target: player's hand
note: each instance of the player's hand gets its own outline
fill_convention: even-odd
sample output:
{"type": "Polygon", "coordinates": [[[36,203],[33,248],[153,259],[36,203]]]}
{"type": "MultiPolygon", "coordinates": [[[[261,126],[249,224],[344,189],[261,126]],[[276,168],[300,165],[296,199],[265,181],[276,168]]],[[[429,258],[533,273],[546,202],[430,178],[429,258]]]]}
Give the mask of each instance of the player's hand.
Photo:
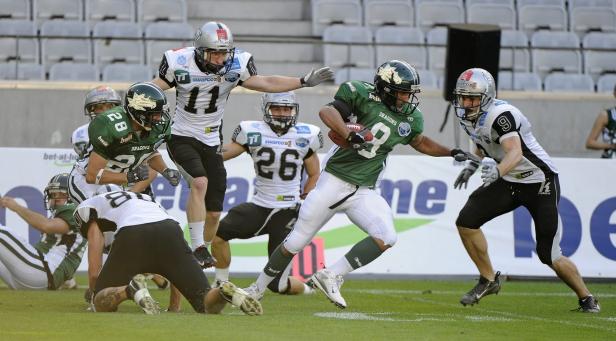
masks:
{"type": "Polygon", "coordinates": [[[137,182],[145,180],[149,178],[149,168],[147,165],[144,164],[140,165],[131,171],[128,171],[127,175],[127,179],[128,183],[132,185],[133,184],[137,183],[137,182]]]}
{"type": "Polygon", "coordinates": [[[474,161],[469,161],[467,165],[465,167],[459,174],[454,183],[454,188],[457,189],[462,189],[462,185],[466,189],[470,178],[476,171],[480,164],[474,161]]]}
{"type": "Polygon", "coordinates": [[[365,138],[366,134],[370,132],[370,130],[366,128],[364,128],[358,132],[352,131],[351,130],[349,134],[346,139],[346,140],[349,144],[351,148],[357,151],[369,148],[372,144],[368,142],[366,142],[365,138]]]}
{"type": "Polygon", "coordinates": [[[1,197],[0,195],[0,207],[5,207],[13,211],[15,210],[18,205],[16,201],[11,197],[1,197]]]}
{"type": "Polygon", "coordinates": [[[458,148],[455,148],[450,151],[450,156],[451,156],[458,162],[465,162],[463,161],[471,160],[476,162],[480,162],[480,159],[476,156],[463,150],[458,148]]]}
{"type": "Polygon", "coordinates": [[[490,184],[494,182],[499,178],[500,178],[500,172],[497,166],[497,162],[491,162],[487,163],[482,163],[482,167],[481,170],[482,174],[481,177],[484,183],[484,186],[488,186],[490,184]]]}
{"type": "Polygon", "coordinates": [[[317,69],[313,69],[305,76],[301,79],[301,83],[303,87],[313,87],[323,82],[328,80],[333,79],[334,75],[332,70],[328,66],[317,69]]]}
{"type": "Polygon", "coordinates": [[[179,171],[174,169],[167,168],[162,172],[162,176],[173,186],[177,186],[180,182],[181,178],[180,172],[179,171]]]}

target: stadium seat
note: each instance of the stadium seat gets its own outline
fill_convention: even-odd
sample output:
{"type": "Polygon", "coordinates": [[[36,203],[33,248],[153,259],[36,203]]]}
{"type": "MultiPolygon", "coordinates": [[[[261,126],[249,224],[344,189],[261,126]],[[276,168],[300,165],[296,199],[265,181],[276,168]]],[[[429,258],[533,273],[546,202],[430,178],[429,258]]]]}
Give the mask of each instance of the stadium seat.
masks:
{"type": "Polygon", "coordinates": [[[134,22],[136,17],[134,0],[85,0],[85,20],[93,23],[110,20],[115,21],[125,21],[134,22]]]}
{"type": "Polygon", "coordinates": [[[576,0],[578,1],[569,0],[569,6],[570,22],[571,30],[580,35],[590,31],[594,31],[611,32],[616,31],[616,9],[612,6],[616,3],[612,0],[576,0]]]}
{"type": "Polygon", "coordinates": [[[416,0],[416,22],[418,27],[419,27],[425,32],[437,26],[443,26],[448,24],[461,23],[465,22],[464,6],[462,0],[440,0],[436,1],[428,0],[416,0]]]}
{"type": "Polygon", "coordinates": [[[476,2],[471,5],[467,2],[467,23],[488,24],[496,25],[501,27],[501,29],[508,30],[516,30],[516,13],[512,4],[496,3],[490,3],[476,2]]]}
{"type": "Polygon", "coordinates": [[[345,67],[337,70],[335,74],[335,84],[341,84],[348,81],[353,80],[364,81],[369,83],[373,83],[375,74],[375,68],[361,68],[345,67]]]}
{"type": "Polygon", "coordinates": [[[43,66],[39,64],[27,63],[22,63],[10,62],[8,63],[0,63],[0,79],[7,80],[45,80],[45,75],[43,66]]]}
{"type": "Polygon", "coordinates": [[[364,0],[364,24],[374,30],[381,26],[387,26],[391,25],[400,26],[413,26],[414,22],[414,13],[411,0],[364,0]]]}
{"type": "Polygon", "coordinates": [[[22,36],[37,37],[37,29],[33,21],[27,20],[19,20],[5,19],[0,21],[0,35],[13,36],[22,36]]]}
{"type": "Polygon", "coordinates": [[[33,19],[38,22],[41,22],[47,20],[61,19],[66,20],[83,20],[83,0],[33,0],[33,19]]]}
{"type": "Polygon", "coordinates": [[[187,22],[187,6],[185,0],[137,0],[137,10],[138,22],[143,23],[163,21],[176,22],[187,22]]]}
{"type": "Polygon", "coordinates": [[[439,89],[438,82],[438,80],[436,76],[432,71],[424,69],[417,69],[418,72],[420,77],[420,86],[422,90],[434,90],[439,89]]]}
{"type": "Polygon", "coordinates": [[[72,63],[58,63],[52,65],[49,71],[49,80],[58,81],[99,81],[99,75],[98,70],[94,64],[72,63]]]}
{"type": "Polygon", "coordinates": [[[102,82],[129,82],[131,83],[143,81],[147,81],[153,79],[153,69],[145,65],[126,64],[122,63],[118,63],[105,66],[102,72],[102,82]]]}
{"type": "Polygon", "coordinates": [[[518,12],[518,29],[523,30],[530,34],[531,32],[542,29],[547,29],[557,31],[567,30],[567,16],[564,1],[558,0],[517,0],[518,12]]]}
{"type": "Polygon", "coordinates": [[[312,13],[313,35],[318,36],[322,36],[326,27],[333,25],[341,25],[358,26],[362,25],[362,7],[359,0],[314,0],[312,3],[312,13]]]}
{"type": "Polygon", "coordinates": [[[614,88],[616,85],[616,74],[605,74],[607,75],[603,75],[598,79],[597,84],[597,92],[601,92],[602,93],[607,92],[612,93],[614,88]]]}
{"type": "Polygon", "coordinates": [[[387,26],[377,29],[375,33],[376,51],[376,65],[380,65],[388,60],[397,59],[406,61],[412,65],[419,69],[425,69],[428,67],[427,62],[427,53],[424,41],[424,34],[419,28],[403,27],[387,26]],[[388,44],[396,44],[394,45],[386,45],[388,44]]]}
{"type": "Polygon", "coordinates": [[[375,63],[374,58],[374,49],[372,45],[372,34],[369,28],[365,27],[357,27],[349,26],[336,25],[326,28],[323,35],[324,47],[324,64],[333,67],[350,67],[373,68],[375,63]]]}
{"type": "Polygon", "coordinates": [[[33,38],[22,38],[18,39],[14,38],[0,38],[0,62],[6,62],[18,60],[23,63],[39,63],[39,44],[37,39],[33,38]]]}
{"type": "Polygon", "coordinates": [[[30,13],[30,8],[31,0],[0,0],[0,17],[2,20],[9,19],[20,20],[18,19],[28,20],[31,18],[30,13]]]}
{"type": "Polygon", "coordinates": [[[447,34],[448,36],[447,28],[442,27],[438,27],[431,30],[426,35],[428,47],[428,66],[430,71],[434,72],[437,78],[444,75],[445,64],[446,60],[446,56],[447,34]]]}
{"type": "Polygon", "coordinates": [[[582,71],[581,64],[581,54],[579,50],[580,46],[579,39],[574,33],[570,32],[539,31],[533,34],[531,38],[532,71],[539,74],[543,77],[551,72],[579,73],[582,71]]]}
{"type": "Polygon", "coordinates": [[[91,42],[89,38],[90,34],[89,28],[86,22],[65,20],[49,20],[42,23],[41,28],[41,48],[42,64],[45,65],[47,71],[51,64],[67,61],[71,61],[77,63],[91,63],[91,42]]]}
{"type": "Polygon", "coordinates": [[[501,45],[499,63],[499,69],[507,71],[526,72],[530,71],[530,54],[528,46],[528,39],[526,35],[523,31],[503,30],[501,33],[501,45]]]}
{"type": "Polygon", "coordinates": [[[164,53],[168,50],[174,49],[181,48],[194,45],[192,41],[175,41],[151,40],[146,42],[146,63],[150,68],[158,70],[158,67],[160,63],[164,53]]]}
{"type": "Polygon", "coordinates": [[[141,41],[142,31],[138,24],[129,22],[119,22],[103,21],[95,24],[93,29],[94,47],[94,63],[101,68],[108,64],[115,63],[143,64],[144,58],[144,51],[143,42],[141,41]]]}
{"type": "Polygon", "coordinates": [[[591,32],[585,36],[582,42],[584,49],[584,73],[588,74],[596,80],[602,73],[616,73],[616,52],[614,51],[616,48],[616,33],[591,32]]]}
{"type": "Polygon", "coordinates": [[[192,40],[194,35],[194,30],[189,24],[185,23],[163,22],[157,22],[148,24],[145,29],[145,37],[153,39],[173,39],[188,40],[192,40]]]}
{"type": "Polygon", "coordinates": [[[512,77],[512,72],[508,71],[500,71],[498,77],[498,82],[497,86],[499,90],[531,91],[542,91],[542,83],[540,78],[538,74],[532,73],[514,73],[512,77]]]}
{"type": "Polygon", "coordinates": [[[574,74],[554,73],[547,76],[544,81],[544,90],[552,92],[558,91],[579,92],[594,92],[594,83],[591,77],[585,74],[574,74]]]}

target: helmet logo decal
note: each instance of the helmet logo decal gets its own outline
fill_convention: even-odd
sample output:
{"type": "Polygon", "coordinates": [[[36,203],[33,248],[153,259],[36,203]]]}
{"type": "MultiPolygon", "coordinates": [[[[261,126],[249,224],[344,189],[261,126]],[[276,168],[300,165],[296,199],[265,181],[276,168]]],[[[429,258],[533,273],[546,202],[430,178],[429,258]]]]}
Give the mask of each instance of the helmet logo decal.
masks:
{"type": "Polygon", "coordinates": [[[395,68],[390,65],[386,65],[384,66],[378,70],[378,75],[384,80],[389,80],[394,81],[392,82],[396,84],[400,84],[402,83],[402,79],[399,75],[395,68]]]}
{"type": "Polygon", "coordinates": [[[156,101],[148,97],[144,94],[136,94],[131,98],[127,98],[128,102],[128,107],[132,108],[136,110],[145,111],[146,109],[147,108],[152,109],[156,108],[156,101]]]}
{"type": "Polygon", "coordinates": [[[227,33],[225,29],[223,28],[219,29],[217,29],[216,32],[218,39],[221,40],[227,41],[228,39],[227,33]]]}
{"type": "Polygon", "coordinates": [[[470,69],[466,71],[460,76],[460,78],[465,80],[468,81],[470,80],[473,74],[473,70],[471,69],[470,69]]]}

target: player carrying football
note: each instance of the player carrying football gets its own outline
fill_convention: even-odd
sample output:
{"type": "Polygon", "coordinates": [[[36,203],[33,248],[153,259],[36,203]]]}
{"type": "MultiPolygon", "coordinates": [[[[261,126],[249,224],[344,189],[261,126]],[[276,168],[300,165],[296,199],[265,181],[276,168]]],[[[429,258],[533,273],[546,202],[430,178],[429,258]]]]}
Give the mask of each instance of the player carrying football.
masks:
{"type": "Polygon", "coordinates": [[[274,252],[257,280],[247,290],[256,297],[261,296],[270,281],[286,268],[293,256],[304,248],[327,221],[337,212],[344,212],[352,222],[370,235],[350,248],[348,253],[331,266],[316,273],[311,278],[314,284],[338,307],[345,308],[347,304],[340,291],[344,275],[370,263],[395,244],[397,237],[393,223],[393,214],[388,204],[374,189],[378,177],[384,167],[384,162],[389,152],[398,144],[407,144],[420,152],[433,156],[452,156],[465,153],[458,149],[451,150],[423,135],[423,114],[417,109],[420,80],[417,71],[405,61],[392,60],[381,65],[377,70],[373,84],[360,81],[345,82],[340,86],[332,102],[322,108],[319,114],[323,122],[338,135],[345,137],[350,148],[339,148],[330,158],[315,187],[307,197],[300,210],[298,220],[294,228],[285,240],[274,252]],[[355,121],[368,129],[356,132],[351,131],[344,122],[355,121]],[[365,141],[369,131],[374,138],[369,142],[365,141]]]}

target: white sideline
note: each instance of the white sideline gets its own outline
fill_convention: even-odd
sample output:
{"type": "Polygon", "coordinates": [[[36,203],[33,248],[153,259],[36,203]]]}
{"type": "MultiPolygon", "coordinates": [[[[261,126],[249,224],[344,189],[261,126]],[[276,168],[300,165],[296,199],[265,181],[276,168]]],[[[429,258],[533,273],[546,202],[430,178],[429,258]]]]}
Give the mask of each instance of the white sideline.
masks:
{"type": "MultiPolygon", "coordinates": [[[[413,295],[423,294],[448,295],[460,295],[465,293],[461,291],[441,290],[409,290],[387,289],[346,289],[345,292],[354,292],[366,294],[383,295],[400,295],[404,294],[413,295]]],[[[544,297],[575,297],[574,293],[570,292],[504,292],[500,291],[499,296],[521,296],[544,297]]],[[[594,293],[592,294],[598,298],[612,298],[616,297],[616,293],[594,293]]]]}

